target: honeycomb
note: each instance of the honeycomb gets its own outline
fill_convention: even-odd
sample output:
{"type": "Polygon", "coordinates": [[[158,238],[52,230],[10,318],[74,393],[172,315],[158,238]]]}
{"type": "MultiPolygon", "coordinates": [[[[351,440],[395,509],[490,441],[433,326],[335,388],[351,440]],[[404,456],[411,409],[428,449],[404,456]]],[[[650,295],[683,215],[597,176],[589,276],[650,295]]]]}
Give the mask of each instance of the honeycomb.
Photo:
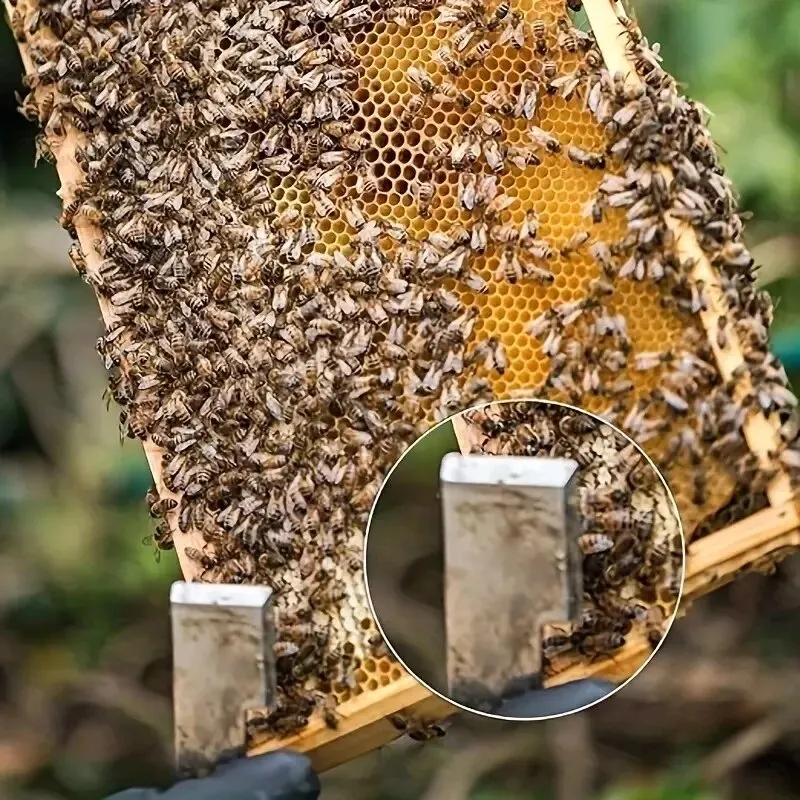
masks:
{"type": "MultiPolygon", "coordinates": [[[[626,125],[596,122],[600,105],[624,115],[632,104],[659,103],[693,141],[686,149],[707,174],[720,174],[693,105],[681,99],[639,39],[631,45],[651,78],[650,96],[630,101],[606,72],[590,35],[571,27],[563,0],[475,2],[471,0],[307,0],[93,1],[18,0],[10,20],[23,54],[30,93],[21,110],[42,127],[38,153],[57,161],[65,203],[61,222],[77,241],[70,253],[77,270],[98,293],[108,330],[98,343],[125,431],[149,448],[156,486],[149,499],[159,547],[177,547],[207,581],[268,583],[277,594],[279,708],[255,727],[279,736],[303,729],[326,695],[340,701],[381,688],[402,675],[376,634],[363,591],[360,554],[367,514],[384,474],[428,425],[483,400],[523,392],[572,401],[618,424],[664,466],[688,532],[724,504],[749,463],[737,416],[720,458],[685,451],[683,434],[732,409],[695,311],[700,302],[669,254],[667,280],[627,277],[588,246],[606,242],[619,262],[635,207],[605,208],[598,223],[587,221],[587,204],[612,197],[607,181],[633,167],[613,156],[626,125]],[[587,351],[599,334],[614,367],[599,369],[587,351]],[[552,314],[571,335],[536,334],[552,314]],[[691,403],[663,393],[677,375],[691,403]]],[[[738,300],[730,325],[749,339],[762,385],[756,401],[765,412],[789,405],[779,368],[763,357],[770,312],[754,293],[727,187],[718,176],[702,190],[715,193],[714,209],[697,225],[738,300]]],[[[666,141],[652,129],[636,142],[656,159],[666,141]]],[[[790,467],[800,456],[790,449],[780,457],[790,467]]]]}
{"type": "MultiPolygon", "coordinates": [[[[435,12],[420,13],[417,24],[406,25],[380,19],[353,38],[363,74],[355,95],[354,129],[370,139],[367,159],[374,169],[378,191],[365,197],[364,212],[369,218],[398,221],[418,238],[468,222],[470,215],[459,207],[457,170],[441,169],[434,173],[435,192],[428,219],[421,217],[413,189],[425,176],[425,159],[438,142],[448,142],[473,125],[487,107],[480,99],[500,86],[515,86],[531,75],[541,73],[544,60],[555,62],[559,75],[568,75],[579,67],[581,58],[552,46],[558,41],[557,22],[564,17],[564,3],[559,0],[530,1],[512,4],[529,19],[545,22],[550,49],[545,60],[530,47],[495,47],[482,63],[454,80],[457,89],[468,94],[473,102],[467,112],[438,103],[416,118],[408,131],[400,125],[401,115],[418,92],[408,77],[408,70],[416,65],[442,81],[452,77],[435,56],[446,40],[435,12]]],[[[466,306],[481,309],[474,338],[496,337],[503,342],[509,365],[502,376],[490,375],[493,393],[500,398],[522,394],[570,400],[544,387],[551,361],[526,329],[530,322],[557,303],[582,299],[601,272],[591,256],[583,251],[567,259],[557,254],[550,267],[556,278],[550,288],[526,282],[515,285],[494,279],[500,259],[496,252],[474,258],[473,267],[490,287],[486,294],[473,292],[456,282],[448,284],[466,306]]],[[[540,216],[539,236],[560,246],[587,226],[584,210],[596,194],[604,173],[575,165],[563,154],[522,170],[513,168],[501,176],[500,188],[513,202],[507,209],[510,221],[519,225],[530,208],[540,216]]],[[[621,279],[608,303],[609,314],[624,313],[635,352],[660,351],[681,347],[689,328],[701,339],[705,336],[700,322],[662,307],[660,286],[621,279]]],[[[536,125],[587,151],[603,151],[608,141],[604,130],[576,97],[569,101],[558,94],[541,96],[536,125]]],[[[733,484],[718,467],[704,504],[694,504],[692,478],[688,471],[669,471],[669,483],[677,499],[687,532],[729,497],[733,484]]],[[[350,234],[341,221],[321,220],[320,227],[327,246],[347,247],[350,234]]],[[[510,146],[528,146],[525,120],[503,120],[504,137],[510,146]]],[[[634,398],[658,385],[658,372],[629,374],[636,386],[634,398]]],[[[624,234],[624,215],[605,220],[602,237],[610,241],[624,234]]],[[[581,407],[600,414],[609,406],[606,398],[594,395],[581,398],[581,407]]],[[[654,459],[663,453],[663,441],[643,443],[654,459]]],[[[357,189],[354,175],[344,185],[351,196],[357,189]]]]}

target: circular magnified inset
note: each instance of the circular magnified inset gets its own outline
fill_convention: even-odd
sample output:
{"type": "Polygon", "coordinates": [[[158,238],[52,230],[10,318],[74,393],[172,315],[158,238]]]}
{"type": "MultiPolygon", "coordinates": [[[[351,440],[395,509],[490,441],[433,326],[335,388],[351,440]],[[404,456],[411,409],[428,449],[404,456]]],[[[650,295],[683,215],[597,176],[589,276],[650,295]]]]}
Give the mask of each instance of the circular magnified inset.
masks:
{"type": "Polygon", "coordinates": [[[595,415],[549,400],[497,402],[476,407],[444,421],[416,441],[391,470],[373,505],[366,538],[365,573],[371,609],[387,645],[408,671],[435,693],[466,710],[506,719],[543,719],[581,710],[609,696],[642,669],[662,642],[676,614],[684,577],[685,547],[679,514],[670,490],[653,463],[633,440],[595,415]]]}

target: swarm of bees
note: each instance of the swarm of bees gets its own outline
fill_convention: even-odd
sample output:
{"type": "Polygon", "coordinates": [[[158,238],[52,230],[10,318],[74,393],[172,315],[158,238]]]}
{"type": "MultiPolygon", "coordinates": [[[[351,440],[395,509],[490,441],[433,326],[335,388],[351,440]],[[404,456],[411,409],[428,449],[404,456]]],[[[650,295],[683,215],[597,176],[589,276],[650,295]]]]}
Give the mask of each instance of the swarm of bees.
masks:
{"type": "MultiPolygon", "coordinates": [[[[591,45],[584,63],[568,81],[560,77],[551,82],[563,96],[578,96],[608,136],[605,152],[590,152],[534,132],[540,148],[556,155],[565,149],[571,161],[591,169],[608,170],[584,210],[587,226],[573,235],[560,252],[568,258],[583,249],[589,254],[601,275],[584,298],[552,305],[530,322],[528,329],[550,360],[550,370],[541,387],[542,393],[582,405],[598,399],[605,405],[593,407],[649,449],[665,472],[690,472],[691,484],[682,509],[692,521],[691,534],[698,517],[687,512],[709,502],[709,468],[727,472],[735,484],[731,508],[720,519],[733,521],[747,514],[781,467],[798,479],[797,399],[789,389],[785,371],[768,349],[768,331],[772,321],[772,305],[768,295],[755,289],[755,263],[741,240],[742,226],[731,184],[724,174],[706,126],[708,111],[678,94],[674,80],[661,69],[657,48],[652,49],[633,20],[622,20],[628,35],[628,53],[644,83],[640,86],[627,85],[622,76],[590,68],[591,45]],[[629,281],[659,285],[662,306],[678,313],[689,324],[710,308],[707,286],[690,278],[695,262],[680,255],[667,215],[694,227],[699,244],[717,270],[727,310],[719,316],[713,343],[723,351],[731,345],[731,332],[736,332],[746,358],[729,382],[721,380],[709,341],[694,327],[687,328],[679,347],[637,353],[624,316],[608,309],[616,288],[629,281]],[[780,450],[770,454],[774,462],[766,468],[748,449],[743,427],[753,412],[777,415],[782,422],[780,450]],[[654,376],[648,392],[637,388],[630,372],[654,376]],[[616,238],[606,234],[611,219],[625,222],[616,238]],[[672,181],[665,178],[664,167],[672,171],[672,181]]],[[[706,533],[713,528],[703,524],[696,531],[706,533]]]]}
{"type": "Polygon", "coordinates": [[[483,453],[522,456],[572,458],[579,464],[577,502],[582,531],[578,543],[583,554],[584,596],[581,622],[567,630],[560,627],[546,633],[542,641],[546,673],[553,674],[572,664],[612,655],[623,647],[629,634],[641,633],[655,649],[677,607],[683,575],[684,553],[679,516],[657,473],[634,444],[592,416],[564,406],[534,401],[492,404],[463,414],[476,433],[474,448],[483,453]]]}
{"type": "MultiPolygon", "coordinates": [[[[184,532],[201,532],[205,546],[186,550],[208,581],[267,583],[277,593],[279,695],[277,708],[259,727],[281,735],[301,730],[314,712],[334,721],[321,696],[351,697],[371,685],[363,664],[389,655],[374,634],[360,575],[364,522],[384,474],[426,425],[519,384],[545,359],[549,374],[539,389],[599,410],[660,455],[664,468],[694,475],[684,512],[706,504],[709,458],[752,487],[769,478],[748,454],[741,427],[751,408],[784,415],[795,403],[780,365],[766,352],[772,307],[754,288],[753,265],[740,240],[741,224],[698,106],[682,99],[636,27],[630,26],[630,50],[648,85],[635,94],[605,72],[593,38],[569,22],[578,0],[546,0],[532,5],[502,0],[242,0],[167,2],[163,0],[19,0],[11,11],[11,28],[29,60],[23,113],[41,126],[36,155],[74,160],[82,175],[69,192],[60,222],[76,240],[69,258],[103,301],[108,329],[97,343],[124,432],[160,447],[166,497],[150,497],[157,547],[168,550],[184,532]],[[722,384],[695,316],[705,305],[703,288],[691,284],[662,219],[667,208],[694,225],[719,271],[730,308],[717,336],[737,335],[746,345],[751,394],[734,399],[736,386],[722,384]],[[579,229],[557,240],[547,207],[521,201],[509,187],[556,162],[599,182],[579,229]],[[622,287],[647,282],[659,283],[666,317],[688,331],[680,347],[644,354],[615,299],[622,287]],[[374,115],[373,51],[399,32],[430,56],[413,65],[398,48],[403,101],[391,114],[374,115]],[[547,121],[551,109],[573,107],[597,119],[608,135],[608,148],[568,140],[547,121]],[[506,330],[495,325],[493,295],[514,290],[526,298],[543,297],[506,330]],[[410,159],[398,179],[378,160],[389,134],[410,159]],[[567,263],[594,276],[586,297],[565,300],[567,263]],[[530,361],[508,355],[526,325],[538,349],[530,361]],[[425,133],[446,112],[463,120],[445,137],[425,133]],[[496,85],[473,91],[473,78],[489,68],[496,85]],[[671,164],[676,181],[665,186],[653,164],[671,164]],[[621,240],[607,235],[616,218],[629,227],[621,240]],[[499,77],[498,53],[515,65],[499,77]]],[[[796,429],[788,428],[777,462],[800,474],[796,429]]]]}

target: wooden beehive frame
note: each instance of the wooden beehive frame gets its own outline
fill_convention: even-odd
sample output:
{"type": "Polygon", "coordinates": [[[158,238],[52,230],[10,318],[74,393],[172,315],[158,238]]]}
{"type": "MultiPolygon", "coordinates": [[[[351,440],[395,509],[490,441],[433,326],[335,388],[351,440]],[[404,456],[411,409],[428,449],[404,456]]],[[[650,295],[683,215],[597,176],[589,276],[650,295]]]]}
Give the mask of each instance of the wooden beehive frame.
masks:
{"type": "MultiPolygon", "coordinates": [[[[787,473],[781,472],[768,487],[769,508],[689,545],[681,613],[685,612],[693,600],[732,580],[743,571],[769,565],[800,546],[800,519],[787,473]]],[[[386,717],[395,713],[422,719],[444,718],[458,709],[431,693],[408,674],[389,685],[341,704],[338,710],[342,721],[335,731],[316,718],[298,735],[251,749],[251,755],[281,746],[309,752],[317,769],[323,771],[390,742],[401,734],[386,717]]],[[[743,360],[741,348],[734,338],[723,351],[717,346],[714,333],[725,305],[712,266],[699,247],[693,231],[680,221],[667,217],[667,224],[674,230],[681,255],[695,260],[694,277],[705,282],[710,294],[710,309],[701,315],[723,379],[729,379],[743,360]]],[[[583,4],[609,72],[625,74],[630,82],[639,80],[626,52],[627,34],[620,20],[621,8],[610,0],[584,0],[583,4]]],[[[574,675],[572,668],[553,677],[548,685],[555,685],[589,675],[617,679],[627,677],[644,661],[649,645],[643,640],[632,640],[614,660],[598,661],[574,675]]],[[[81,133],[69,126],[60,140],[50,142],[61,184],[59,195],[65,205],[74,200],[82,175],[75,156],[81,133]]],[[[744,431],[751,451],[765,464],[778,444],[777,427],[762,414],[751,414],[744,431]]],[[[100,238],[99,231],[84,218],[75,221],[75,230],[85,257],[88,276],[97,273],[102,260],[94,243],[100,238]]],[[[175,547],[185,580],[197,579],[200,567],[186,553],[187,548],[203,549],[202,534],[192,530],[177,537],[175,547]]],[[[144,450],[160,497],[174,497],[165,487],[161,473],[161,451],[151,442],[144,442],[144,450]]],[[[97,296],[102,318],[107,328],[115,327],[116,319],[110,303],[97,296]]],[[[31,56],[23,42],[19,47],[26,71],[33,71],[31,56]]],[[[175,512],[169,512],[166,522],[175,530],[175,512]]],[[[13,12],[12,0],[3,0],[10,19],[13,12]]]]}

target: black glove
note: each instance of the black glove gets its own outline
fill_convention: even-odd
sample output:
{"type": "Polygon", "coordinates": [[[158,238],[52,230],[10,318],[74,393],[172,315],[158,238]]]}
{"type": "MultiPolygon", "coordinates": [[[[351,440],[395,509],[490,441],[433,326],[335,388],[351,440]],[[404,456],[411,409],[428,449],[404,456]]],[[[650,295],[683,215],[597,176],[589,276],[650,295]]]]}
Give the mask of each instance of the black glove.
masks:
{"type": "Polygon", "coordinates": [[[496,708],[492,709],[492,713],[499,716],[526,719],[533,719],[553,716],[568,713],[582,708],[606,697],[617,688],[616,684],[601,680],[583,679],[546,689],[538,689],[526,691],[518,695],[508,697],[496,708]]]}
{"type": "Polygon", "coordinates": [[[220,765],[209,777],[181,781],[165,791],[154,789],[131,789],[112,795],[104,800],[192,800],[317,800],[320,793],[320,783],[308,757],[288,751],[279,751],[249,758],[243,758],[220,765]]]}

